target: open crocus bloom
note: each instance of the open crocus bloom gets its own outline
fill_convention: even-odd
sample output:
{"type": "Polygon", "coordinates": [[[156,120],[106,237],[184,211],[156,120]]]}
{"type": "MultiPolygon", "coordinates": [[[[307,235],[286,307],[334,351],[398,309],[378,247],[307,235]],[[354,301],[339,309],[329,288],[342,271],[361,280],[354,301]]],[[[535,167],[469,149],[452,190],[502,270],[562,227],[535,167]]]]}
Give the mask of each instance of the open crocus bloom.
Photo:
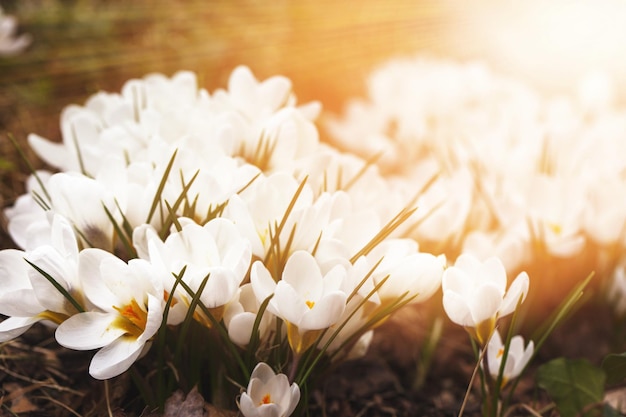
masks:
{"type": "MultiPolygon", "coordinates": [[[[141,245],[148,248],[148,255],[151,263],[159,270],[176,274],[180,271],[185,270],[183,279],[194,292],[198,291],[205,279],[207,280],[200,300],[217,321],[221,320],[227,304],[235,298],[239,287],[245,276],[250,263],[251,254],[249,241],[241,237],[233,222],[222,218],[216,218],[202,226],[189,219],[180,218],[179,223],[183,225],[180,231],[170,234],[165,241],[161,241],[157,234],[150,228],[144,230],[145,235],[140,231],[136,233],[136,241],[142,241],[141,245]]],[[[176,296],[185,306],[189,306],[193,297],[182,290],[178,288],[176,296]]],[[[208,327],[212,327],[212,321],[198,309],[194,316],[199,322],[208,327]]],[[[173,275],[167,275],[165,286],[166,291],[174,285],[173,275]]]]}
{"type": "Polygon", "coordinates": [[[307,350],[315,341],[322,331],[328,328],[337,322],[346,308],[347,294],[340,289],[347,272],[340,264],[336,266],[323,275],[314,257],[306,251],[295,251],[287,261],[280,281],[276,284],[266,267],[259,260],[253,264],[251,271],[251,283],[257,299],[261,302],[273,292],[274,295],[269,304],[268,309],[286,322],[289,342],[292,349],[296,354],[300,354],[307,350]]]}
{"type": "Polygon", "coordinates": [[[482,262],[468,254],[461,254],[454,265],[446,269],[442,278],[443,306],[449,318],[455,323],[465,327],[473,338],[477,340],[481,345],[485,344],[494,330],[497,319],[512,313],[515,309],[520,299],[524,299],[528,291],[529,277],[525,272],[520,273],[506,291],[507,280],[506,271],[501,261],[495,257],[490,258],[482,262]]]}
{"type": "Polygon", "coordinates": [[[245,417],[286,417],[291,415],[295,409],[300,399],[300,390],[296,383],[289,384],[287,376],[283,374],[275,374],[271,367],[262,362],[257,364],[252,373],[248,386],[247,391],[242,394],[239,405],[242,413],[245,417]]]}
{"type": "Polygon", "coordinates": [[[63,322],[57,329],[55,336],[58,343],[70,349],[83,350],[100,349],[92,359],[89,370],[90,374],[97,379],[109,379],[126,371],[141,355],[149,347],[151,339],[157,332],[162,322],[164,305],[162,278],[146,260],[134,259],[127,264],[108,252],[97,249],[86,249],[79,254],[79,269],[85,296],[96,306],[98,310],[76,314],[63,322]]]}
{"type": "MultiPolygon", "coordinates": [[[[509,349],[504,367],[502,372],[502,388],[510,380],[519,376],[528,363],[534,351],[534,344],[532,339],[525,348],[522,336],[516,335],[511,339],[509,349]]],[[[488,344],[487,349],[487,367],[489,372],[494,378],[498,377],[505,350],[499,331],[495,331],[488,344]]]]}

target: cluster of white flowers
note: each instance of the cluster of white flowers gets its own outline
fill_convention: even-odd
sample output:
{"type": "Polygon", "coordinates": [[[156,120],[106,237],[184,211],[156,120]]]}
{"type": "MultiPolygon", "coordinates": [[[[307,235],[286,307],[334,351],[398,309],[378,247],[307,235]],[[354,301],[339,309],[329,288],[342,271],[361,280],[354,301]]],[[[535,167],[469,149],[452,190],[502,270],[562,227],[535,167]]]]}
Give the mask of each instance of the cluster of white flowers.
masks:
{"type": "MultiPolygon", "coordinates": [[[[423,221],[412,231],[423,249],[446,254],[452,260],[462,253],[471,253],[482,259],[497,254],[510,273],[526,270],[540,259],[570,262],[569,268],[586,276],[591,270],[610,270],[617,254],[626,246],[626,199],[619,197],[626,194],[626,160],[623,156],[622,134],[626,131],[626,110],[616,105],[610,79],[602,74],[589,74],[573,95],[548,98],[517,81],[493,73],[482,63],[461,64],[423,57],[392,60],[379,68],[369,78],[369,98],[351,101],[343,118],[329,118],[327,125],[330,132],[341,146],[367,159],[379,154],[378,163],[385,175],[397,177],[410,195],[422,190],[416,199],[423,221]],[[585,269],[580,266],[590,252],[596,264],[585,269]]],[[[544,270],[542,276],[548,279],[549,273],[544,270]]]]}
{"type": "MultiPolygon", "coordinates": [[[[234,69],[226,89],[210,93],[198,87],[194,73],[182,72],[171,77],[152,75],[125,83],[120,94],[97,93],[83,105],[66,107],[61,118],[62,143],[55,143],[33,134],[28,142],[40,157],[59,172],[34,172],[27,185],[28,191],[5,211],[11,236],[20,249],[0,251],[0,314],[8,317],[0,323],[0,342],[16,338],[38,321],[54,325],[56,340],[68,349],[98,350],[91,362],[89,373],[100,380],[121,374],[146,353],[163,325],[177,326],[190,317],[205,328],[223,327],[232,343],[244,350],[254,337],[269,352],[280,334],[295,360],[308,350],[318,348],[337,359],[363,354],[371,338],[372,329],[399,305],[427,300],[439,287],[447,259],[420,251],[416,241],[393,233],[414,211],[404,208],[401,193],[366,161],[320,142],[314,120],[320,109],[317,103],[297,107],[289,79],[277,76],[259,83],[247,67],[234,69]]],[[[259,394],[252,385],[250,395],[241,397],[241,406],[251,409],[259,394]]],[[[293,393],[285,406],[290,413],[297,402],[293,393]]],[[[261,369],[261,382],[269,374],[261,369]]]]}

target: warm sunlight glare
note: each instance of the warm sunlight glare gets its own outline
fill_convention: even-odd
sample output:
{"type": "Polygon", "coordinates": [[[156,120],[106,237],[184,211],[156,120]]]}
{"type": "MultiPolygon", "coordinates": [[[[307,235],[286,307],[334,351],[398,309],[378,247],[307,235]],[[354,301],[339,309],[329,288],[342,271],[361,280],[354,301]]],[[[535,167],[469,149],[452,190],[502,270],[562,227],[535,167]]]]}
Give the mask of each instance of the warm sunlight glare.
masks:
{"type": "Polygon", "coordinates": [[[470,33],[468,42],[482,42],[487,53],[497,65],[514,74],[531,78],[542,87],[562,92],[590,72],[602,70],[614,77],[623,79],[626,68],[626,0],[558,0],[546,1],[532,0],[523,2],[504,1],[483,3],[473,11],[466,21],[470,33]]]}

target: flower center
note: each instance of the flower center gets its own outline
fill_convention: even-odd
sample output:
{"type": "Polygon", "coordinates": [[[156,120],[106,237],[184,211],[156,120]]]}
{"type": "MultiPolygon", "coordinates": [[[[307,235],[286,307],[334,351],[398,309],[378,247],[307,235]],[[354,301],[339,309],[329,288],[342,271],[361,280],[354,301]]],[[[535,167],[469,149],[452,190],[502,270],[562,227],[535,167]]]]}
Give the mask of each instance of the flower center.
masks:
{"type": "Polygon", "coordinates": [[[113,306],[113,308],[119,312],[120,316],[115,320],[115,324],[126,331],[126,333],[138,338],[144,332],[147,322],[148,313],[141,308],[134,298],[133,298],[130,303],[122,307],[113,306]]]}
{"type": "Polygon", "coordinates": [[[562,231],[562,229],[561,225],[554,223],[549,223],[549,227],[555,235],[560,235],[562,231]]]}
{"type": "Polygon", "coordinates": [[[504,352],[504,349],[502,348],[500,348],[497,353],[496,356],[496,358],[501,358],[504,352]]]}
{"type": "Polygon", "coordinates": [[[272,403],[271,396],[269,393],[264,396],[259,404],[260,405],[268,404],[272,403]]]}
{"type": "Polygon", "coordinates": [[[314,307],[315,303],[314,301],[310,301],[308,300],[305,302],[308,308],[311,309],[314,307]]]}

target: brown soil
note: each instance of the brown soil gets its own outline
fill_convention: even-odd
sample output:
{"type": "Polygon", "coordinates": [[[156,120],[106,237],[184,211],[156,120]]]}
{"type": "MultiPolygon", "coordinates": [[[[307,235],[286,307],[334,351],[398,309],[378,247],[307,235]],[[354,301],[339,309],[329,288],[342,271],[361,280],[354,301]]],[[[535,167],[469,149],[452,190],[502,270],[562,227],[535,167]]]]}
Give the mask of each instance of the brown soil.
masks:
{"type": "MultiPolygon", "coordinates": [[[[419,388],[413,388],[417,370],[417,360],[424,333],[414,328],[416,309],[405,309],[380,329],[366,357],[344,363],[321,378],[318,387],[309,394],[308,415],[316,417],[415,416],[455,416],[459,414],[475,363],[466,332],[451,324],[446,325],[425,378],[419,388]]],[[[173,411],[161,413],[146,408],[139,398],[129,372],[106,383],[89,378],[87,367],[92,353],[70,351],[57,346],[48,328],[37,326],[21,338],[0,346],[0,416],[20,415],[31,416],[107,416],[110,409],[113,416],[174,416],[173,411]]],[[[611,321],[606,311],[589,304],[556,331],[527,371],[517,387],[513,402],[513,415],[532,415],[522,407],[539,410],[550,403],[544,392],[535,387],[534,374],[536,367],[554,357],[585,358],[598,365],[609,349],[611,321]]],[[[178,392],[169,401],[172,409],[189,408],[189,416],[237,415],[206,404],[198,392],[184,393],[178,392]]],[[[481,416],[479,384],[476,380],[468,396],[464,416],[481,416]]],[[[548,411],[543,416],[555,415],[548,411]]]]}

